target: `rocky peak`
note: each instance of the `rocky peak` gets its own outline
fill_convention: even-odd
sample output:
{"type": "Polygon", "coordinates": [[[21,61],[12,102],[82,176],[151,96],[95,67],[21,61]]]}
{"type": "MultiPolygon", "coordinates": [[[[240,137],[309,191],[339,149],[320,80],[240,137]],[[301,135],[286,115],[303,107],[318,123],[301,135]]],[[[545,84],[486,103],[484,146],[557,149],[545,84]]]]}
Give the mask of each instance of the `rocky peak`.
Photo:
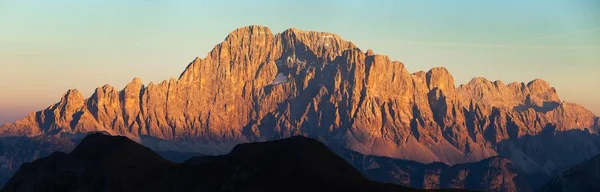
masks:
{"type": "Polygon", "coordinates": [[[427,83],[429,90],[432,90],[437,87],[438,89],[442,91],[447,95],[451,95],[455,94],[454,80],[452,76],[448,71],[446,68],[441,67],[437,67],[430,70],[425,74],[427,83]]]}
{"type": "Polygon", "coordinates": [[[112,86],[108,84],[103,85],[102,87],[98,87],[95,91],[96,93],[101,92],[109,92],[114,90],[116,89],[112,86]]]}
{"type": "Polygon", "coordinates": [[[533,80],[528,83],[527,82],[527,86],[530,90],[534,91],[536,90],[543,91],[547,90],[551,88],[548,82],[544,80],[538,78],[533,80]]]}
{"type": "Polygon", "coordinates": [[[366,53],[367,56],[371,56],[375,55],[373,50],[372,49],[368,49],[366,53]]]}
{"type": "Polygon", "coordinates": [[[259,36],[267,36],[272,35],[270,28],[262,26],[256,25],[252,25],[248,26],[242,27],[236,29],[229,34],[228,35],[225,39],[224,41],[227,42],[245,39],[250,37],[259,36]]]}
{"type": "Polygon", "coordinates": [[[426,83],[425,78],[426,80],[425,76],[426,78],[426,72],[422,71],[417,71],[419,72],[412,73],[411,75],[416,78],[420,80],[424,83],[426,83]]]}
{"type": "Polygon", "coordinates": [[[110,96],[117,93],[116,89],[110,85],[107,84],[103,86],[96,88],[94,93],[92,96],[92,98],[100,100],[105,99],[110,96]]]}
{"type": "Polygon", "coordinates": [[[140,127],[140,123],[136,122],[138,116],[139,117],[141,109],[140,108],[140,103],[142,95],[144,92],[144,86],[139,78],[135,77],[130,83],[126,85],[122,92],[122,105],[124,112],[123,114],[126,125],[134,127],[137,129],[140,127]]]}
{"type": "Polygon", "coordinates": [[[82,106],[84,102],[84,98],[80,92],[76,89],[69,89],[63,96],[61,99],[60,103],[67,105],[67,104],[71,106],[78,106],[76,107],[82,106]]]}
{"type": "Polygon", "coordinates": [[[494,81],[493,84],[497,87],[506,87],[506,86],[502,81],[498,80],[494,81]]]}
{"type": "Polygon", "coordinates": [[[463,98],[472,99],[488,104],[495,107],[510,108],[517,106],[542,106],[546,102],[551,102],[555,103],[560,102],[556,93],[556,90],[549,85],[546,81],[539,79],[533,80],[527,84],[514,82],[507,85],[500,81],[496,81],[492,82],[482,77],[478,77],[473,79],[468,83],[459,87],[459,91],[463,98]]]}
{"type": "Polygon", "coordinates": [[[512,82],[507,85],[508,88],[514,91],[523,91],[526,87],[525,83],[521,82],[512,82]]]}
{"type": "Polygon", "coordinates": [[[142,80],[140,78],[136,77],[133,79],[132,80],[132,81],[125,86],[127,87],[138,87],[143,86],[142,80]]]}
{"type": "Polygon", "coordinates": [[[466,84],[460,85],[458,89],[462,96],[468,98],[468,101],[472,99],[476,101],[479,101],[483,99],[487,96],[492,89],[493,85],[490,81],[482,77],[476,77],[472,79],[466,84]]]}
{"type": "Polygon", "coordinates": [[[535,96],[545,101],[560,102],[560,100],[556,91],[554,87],[551,87],[549,83],[541,79],[535,79],[527,84],[527,87],[530,93],[535,96]]]}
{"type": "MultiPolygon", "coordinates": [[[[232,91],[228,85],[244,86],[244,84],[253,84],[254,87],[261,87],[266,85],[272,81],[276,75],[276,68],[275,61],[278,55],[274,49],[274,36],[269,28],[261,26],[253,25],[252,26],[242,27],[231,32],[220,44],[216,45],[205,59],[197,58],[189,64],[185,71],[181,75],[182,85],[192,85],[199,89],[210,86],[212,90],[209,94],[220,91],[224,94],[228,91],[232,91]],[[223,85],[224,87],[213,87],[223,85]]],[[[228,93],[231,96],[238,94],[228,93]]]]}
{"type": "Polygon", "coordinates": [[[341,38],[339,35],[326,32],[306,31],[294,28],[290,28],[278,35],[281,39],[281,43],[284,49],[293,47],[296,51],[304,49],[311,52],[319,58],[325,58],[330,61],[336,57],[341,55],[346,50],[353,50],[358,48],[354,44],[341,38]]]}
{"type": "Polygon", "coordinates": [[[84,105],[84,98],[81,94],[77,89],[70,89],[62,97],[60,102],[49,108],[49,109],[53,109],[54,123],[57,124],[64,124],[69,123],[72,119],[73,114],[77,113],[84,105]]]}
{"type": "Polygon", "coordinates": [[[471,79],[466,86],[469,86],[473,87],[477,86],[486,85],[490,83],[491,82],[487,79],[483,77],[476,77],[472,79],[471,79]]]}
{"type": "MultiPolygon", "coordinates": [[[[244,60],[252,62],[258,62],[264,59],[268,53],[272,50],[273,37],[274,37],[270,29],[262,26],[253,25],[251,26],[242,27],[235,30],[228,35],[223,42],[214,47],[210,54],[210,58],[219,61],[240,61],[244,60]]],[[[251,63],[245,62],[239,63],[227,63],[229,64],[248,65],[251,63]]]]}

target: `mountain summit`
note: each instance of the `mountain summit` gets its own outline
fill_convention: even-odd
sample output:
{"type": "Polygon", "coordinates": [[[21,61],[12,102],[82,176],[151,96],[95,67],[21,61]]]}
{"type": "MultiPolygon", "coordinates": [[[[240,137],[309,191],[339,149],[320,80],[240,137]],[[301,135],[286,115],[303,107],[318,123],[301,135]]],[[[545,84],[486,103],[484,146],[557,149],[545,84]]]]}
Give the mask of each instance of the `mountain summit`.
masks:
{"type": "Polygon", "coordinates": [[[443,162],[449,164],[477,161],[499,155],[510,157],[517,167],[531,171],[550,172],[559,167],[580,162],[600,152],[600,143],[596,133],[600,126],[599,118],[580,105],[560,101],[556,90],[543,80],[537,79],[527,83],[505,83],[478,78],[457,87],[451,74],[444,68],[434,68],[426,72],[410,73],[402,63],[370,50],[365,52],[336,34],[290,29],[274,35],[268,27],[250,26],[234,30],[205,57],[194,59],[180,76],[157,84],[144,85],[136,78],[121,91],[107,84],[97,89],[87,100],[76,90],[67,91],[59,103],[32,114],[17,122],[0,127],[0,136],[27,136],[73,134],[101,131],[136,139],[149,146],[168,147],[164,142],[176,142],[179,149],[201,149],[204,154],[228,152],[235,144],[251,141],[264,141],[300,135],[316,138],[330,145],[351,149],[360,153],[426,162],[443,162]]]}

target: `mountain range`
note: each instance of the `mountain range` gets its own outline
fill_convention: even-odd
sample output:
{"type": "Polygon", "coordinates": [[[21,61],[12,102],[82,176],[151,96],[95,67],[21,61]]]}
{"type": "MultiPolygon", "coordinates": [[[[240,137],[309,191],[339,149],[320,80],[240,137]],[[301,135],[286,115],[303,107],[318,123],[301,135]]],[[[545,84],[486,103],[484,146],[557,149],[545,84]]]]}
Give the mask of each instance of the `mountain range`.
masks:
{"type": "MultiPolygon", "coordinates": [[[[180,76],[160,83],[145,85],[136,77],[121,90],[108,85],[97,88],[87,99],[76,89],[68,90],[57,103],[41,111],[35,112],[18,121],[0,126],[0,134],[3,138],[71,138],[98,131],[125,136],[158,151],[173,151],[214,155],[227,153],[237,144],[250,142],[276,140],[298,135],[317,139],[338,153],[347,149],[365,156],[406,160],[432,165],[439,161],[446,165],[434,171],[440,178],[444,178],[441,170],[461,171],[451,165],[478,162],[493,166],[514,166],[514,171],[526,175],[542,175],[549,178],[569,166],[587,160],[599,153],[600,139],[597,134],[600,124],[600,118],[580,105],[560,100],[556,89],[542,79],[536,79],[526,83],[516,82],[507,84],[476,77],[466,84],[457,86],[448,70],[441,67],[410,73],[403,63],[375,53],[371,50],[364,51],[335,34],[302,30],[292,28],[274,35],[269,28],[261,26],[248,26],[234,30],[205,57],[194,59],[180,76]],[[497,156],[507,157],[499,159],[491,158],[497,156]]],[[[395,183],[414,183],[397,176],[395,183]]],[[[416,187],[430,187],[425,184],[416,187]]]]}

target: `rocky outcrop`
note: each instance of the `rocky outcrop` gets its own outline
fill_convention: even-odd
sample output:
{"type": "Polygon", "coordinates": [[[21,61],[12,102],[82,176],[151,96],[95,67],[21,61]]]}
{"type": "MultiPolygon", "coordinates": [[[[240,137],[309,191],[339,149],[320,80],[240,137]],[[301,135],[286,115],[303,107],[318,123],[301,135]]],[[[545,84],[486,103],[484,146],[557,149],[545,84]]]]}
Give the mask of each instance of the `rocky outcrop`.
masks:
{"type": "Polygon", "coordinates": [[[600,152],[596,132],[600,127],[596,116],[581,106],[559,100],[556,90],[546,82],[538,79],[527,83],[511,83],[507,85],[499,81],[492,82],[478,77],[466,84],[456,87],[452,76],[445,68],[435,68],[425,72],[409,73],[404,64],[370,50],[365,53],[353,44],[334,34],[290,29],[274,35],[267,27],[251,26],[237,29],[230,34],[205,57],[194,59],[180,76],[157,84],[150,83],[146,87],[136,78],[121,91],[108,85],[98,88],[91,97],[85,99],[75,90],[68,91],[60,102],[14,123],[0,127],[0,136],[29,136],[100,131],[129,137],[154,147],[147,139],[178,142],[177,149],[203,149],[199,152],[206,154],[228,152],[234,144],[250,141],[261,141],[301,135],[318,138],[329,145],[345,147],[363,153],[426,162],[443,162],[449,164],[478,161],[497,155],[508,156],[518,168],[536,172],[550,172],[555,168],[582,161],[600,152]],[[565,140],[576,141],[569,144],[565,140]],[[558,150],[549,146],[559,146],[558,150]]]}
{"type": "Polygon", "coordinates": [[[368,191],[418,191],[413,189],[396,185],[369,181],[348,163],[330,151],[322,144],[315,140],[299,136],[277,141],[237,145],[228,155],[195,157],[180,164],[165,160],[151,150],[125,137],[99,134],[90,134],[70,153],[57,152],[47,157],[23,165],[15,175],[1,191],[170,191],[347,191],[351,190],[368,191]]]}
{"type": "Polygon", "coordinates": [[[492,82],[480,77],[479,78],[475,78],[465,85],[459,86],[459,91],[464,101],[474,100],[478,103],[483,103],[490,106],[500,108],[507,108],[509,109],[521,106],[521,110],[531,107],[543,107],[545,103],[555,105],[561,103],[556,90],[545,81],[540,79],[536,79],[526,84],[524,83],[511,83],[507,85],[500,81],[496,81],[492,82]]]}

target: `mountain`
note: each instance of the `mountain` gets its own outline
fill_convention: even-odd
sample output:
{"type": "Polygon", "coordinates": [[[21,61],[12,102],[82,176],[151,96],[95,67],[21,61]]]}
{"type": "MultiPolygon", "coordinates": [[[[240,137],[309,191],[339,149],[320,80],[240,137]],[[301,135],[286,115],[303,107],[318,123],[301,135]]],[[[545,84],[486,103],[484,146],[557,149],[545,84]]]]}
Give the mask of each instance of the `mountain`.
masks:
{"type": "Polygon", "coordinates": [[[151,150],[123,136],[112,136],[96,133],[88,136],[69,154],[58,152],[30,163],[23,164],[19,170],[1,191],[285,191],[319,191],[323,190],[334,191],[348,190],[375,191],[418,191],[396,185],[369,181],[349,164],[329,150],[326,146],[315,140],[299,136],[281,140],[259,143],[242,144],[237,146],[227,155],[195,157],[180,164],[171,162],[162,158],[151,150]]]}
{"type": "Polygon", "coordinates": [[[371,50],[363,51],[351,42],[331,33],[307,31],[292,28],[274,35],[268,27],[250,26],[234,30],[205,57],[194,59],[179,77],[156,84],[145,85],[136,77],[121,91],[109,85],[100,87],[87,99],[77,90],[68,90],[59,102],[44,110],[32,113],[23,119],[0,127],[0,136],[45,136],[77,134],[99,131],[126,136],[158,151],[174,151],[207,154],[224,154],[240,143],[274,140],[299,135],[315,138],[333,148],[351,149],[362,154],[388,157],[415,161],[423,163],[440,162],[451,165],[479,161],[496,156],[507,156],[516,168],[527,174],[549,174],[568,165],[579,163],[600,153],[600,139],[597,134],[600,124],[599,118],[580,105],[561,101],[556,90],[543,80],[537,79],[527,83],[505,83],[478,78],[457,87],[451,74],[444,68],[410,73],[403,63],[375,53],[371,50]]]}
{"type": "Polygon", "coordinates": [[[529,175],[520,171],[520,170],[513,166],[509,159],[501,157],[493,157],[477,162],[472,163],[458,164],[451,166],[439,162],[435,163],[425,164],[413,161],[403,160],[384,157],[365,155],[348,150],[343,153],[338,153],[352,164],[368,178],[372,180],[399,184],[405,186],[422,189],[451,188],[457,188],[484,191],[532,191],[540,187],[549,180],[544,174],[538,175],[529,175]]]}
{"type": "Polygon", "coordinates": [[[600,155],[593,158],[582,163],[574,166],[568,169],[562,174],[556,177],[552,178],[550,182],[538,191],[543,192],[559,192],[568,191],[587,192],[600,191],[600,155]]]}

